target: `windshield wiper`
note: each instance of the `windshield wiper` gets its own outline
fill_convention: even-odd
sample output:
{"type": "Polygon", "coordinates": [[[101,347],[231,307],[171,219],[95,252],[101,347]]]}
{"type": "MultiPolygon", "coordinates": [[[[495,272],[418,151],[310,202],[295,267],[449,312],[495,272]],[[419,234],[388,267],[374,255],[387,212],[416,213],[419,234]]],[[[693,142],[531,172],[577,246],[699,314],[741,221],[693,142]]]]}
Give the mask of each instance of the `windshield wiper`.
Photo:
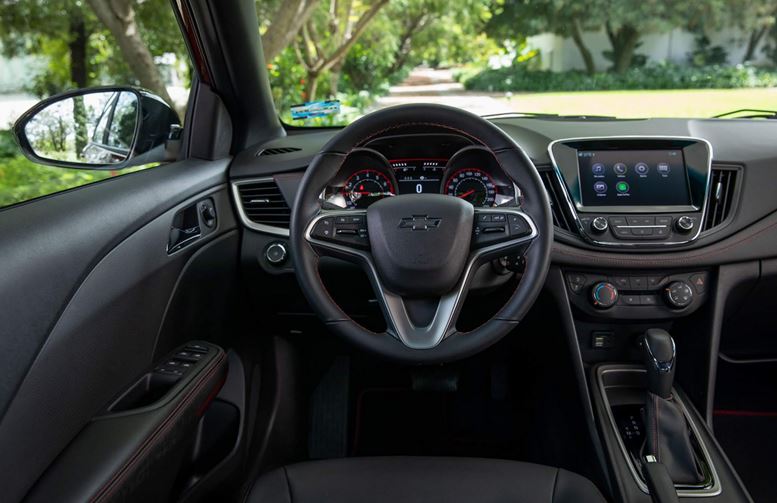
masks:
{"type": "Polygon", "coordinates": [[[740,109],[736,110],[713,116],[712,118],[723,118],[742,113],[747,113],[747,115],[738,116],[733,118],[742,118],[749,119],[754,118],[777,119],[777,111],[771,110],[753,109],[749,109],[740,109]]]}
{"type": "Polygon", "coordinates": [[[615,120],[616,116],[592,115],[562,115],[551,113],[529,112],[502,112],[504,113],[499,113],[483,115],[482,117],[487,119],[502,118],[539,118],[565,120],[615,120]]]}

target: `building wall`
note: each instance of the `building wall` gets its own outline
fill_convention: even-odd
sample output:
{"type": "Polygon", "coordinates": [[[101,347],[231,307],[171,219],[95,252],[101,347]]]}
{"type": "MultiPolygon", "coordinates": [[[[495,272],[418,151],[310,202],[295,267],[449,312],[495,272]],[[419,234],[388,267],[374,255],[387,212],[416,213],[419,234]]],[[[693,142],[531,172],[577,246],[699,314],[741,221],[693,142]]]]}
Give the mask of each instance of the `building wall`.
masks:
{"type": "MultiPolygon", "coordinates": [[[[675,29],[668,32],[647,34],[642,37],[637,53],[646,55],[651,63],[668,61],[680,64],[687,63],[689,54],[695,49],[694,35],[682,29],[675,29]]],[[[575,69],[584,69],[584,65],[578,49],[570,38],[565,38],[547,33],[528,38],[529,45],[540,50],[542,60],[540,68],[557,72],[575,69]]],[[[720,45],[728,52],[728,63],[734,64],[741,63],[747,46],[748,35],[735,28],[718,31],[710,36],[711,46],[720,45]]],[[[603,57],[602,52],[612,49],[604,29],[600,31],[583,33],[586,45],[591,52],[598,70],[606,70],[611,63],[603,57]]],[[[767,59],[762,50],[766,41],[762,41],[756,52],[753,64],[767,63],[767,59]]]]}

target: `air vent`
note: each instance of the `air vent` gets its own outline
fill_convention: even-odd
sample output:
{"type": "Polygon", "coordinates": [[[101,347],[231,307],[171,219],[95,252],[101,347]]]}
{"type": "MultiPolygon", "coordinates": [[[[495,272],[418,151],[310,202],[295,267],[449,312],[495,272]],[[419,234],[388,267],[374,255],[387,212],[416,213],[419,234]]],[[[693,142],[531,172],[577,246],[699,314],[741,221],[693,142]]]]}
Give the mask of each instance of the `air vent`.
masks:
{"type": "Polygon", "coordinates": [[[710,192],[708,195],[708,205],[703,230],[708,230],[719,225],[725,221],[730,214],[733,207],[734,199],[734,192],[737,173],[738,169],[717,166],[712,168],[712,178],[710,186],[710,192]]]}
{"type": "Polygon", "coordinates": [[[290,209],[278,187],[272,178],[246,182],[238,182],[237,187],[241,205],[247,219],[257,224],[288,229],[290,217],[290,209]]]}
{"type": "Polygon", "coordinates": [[[565,204],[562,189],[555,174],[552,170],[542,170],[540,173],[550,201],[553,218],[553,224],[557,227],[569,231],[573,228],[572,221],[568,218],[563,206],[565,204]]]}
{"type": "Polygon", "coordinates": [[[258,156],[264,156],[284,154],[300,151],[302,148],[292,147],[280,147],[276,148],[268,148],[264,149],[259,152],[258,156]]]}

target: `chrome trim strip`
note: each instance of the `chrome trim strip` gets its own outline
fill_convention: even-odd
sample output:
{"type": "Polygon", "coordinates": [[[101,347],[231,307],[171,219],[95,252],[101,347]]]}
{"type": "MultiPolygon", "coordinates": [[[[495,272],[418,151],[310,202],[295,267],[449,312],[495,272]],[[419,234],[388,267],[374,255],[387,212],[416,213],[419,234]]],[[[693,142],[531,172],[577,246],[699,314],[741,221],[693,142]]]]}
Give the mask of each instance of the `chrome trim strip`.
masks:
{"type": "Polygon", "coordinates": [[[565,201],[572,215],[581,237],[592,244],[607,247],[669,247],[687,244],[696,240],[702,232],[702,228],[706,217],[711,183],[713,151],[712,145],[706,139],[687,136],[664,136],[622,135],[617,136],[580,137],[559,139],[553,141],[548,145],[547,149],[556,178],[561,186],[565,201]],[[636,242],[615,242],[599,241],[589,236],[581,222],[576,206],[572,200],[567,186],[553,153],[553,147],[557,144],[574,141],[609,140],[682,140],[699,142],[707,146],[708,153],[707,168],[707,175],[705,185],[705,193],[700,220],[695,234],[687,240],[672,242],[640,241],[636,242]]]}
{"type": "MultiPolygon", "coordinates": [[[[607,395],[603,380],[604,374],[612,372],[633,372],[646,373],[646,369],[612,366],[605,366],[597,369],[596,378],[609,421],[623,456],[636,483],[642,492],[649,495],[649,490],[646,484],[642,479],[634,465],[617,427],[607,395]]],[[[712,484],[708,487],[702,487],[698,489],[679,488],[675,489],[679,497],[710,497],[720,495],[722,490],[717,472],[704,442],[695,423],[692,419],[684,403],[673,389],[674,400],[678,403],[700,446],[705,461],[709,468],[712,480],[712,484]]]]}
{"type": "Polygon", "coordinates": [[[247,216],[243,207],[238,186],[252,183],[263,182],[275,182],[274,177],[261,177],[263,178],[242,179],[231,182],[232,192],[239,218],[244,226],[257,231],[284,237],[290,237],[289,229],[281,227],[267,225],[254,222],[247,216]]]}
{"type": "Polygon", "coordinates": [[[434,317],[428,325],[423,327],[415,326],[409,318],[402,297],[387,290],[381,282],[370,253],[354,248],[314,238],[311,233],[317,222],[326,217],[366,215],[367,210],[323,210],[311,220],[306,229],[304,236],[307,241],[322,248],[336,251],[349,256],[358,258],[364,266],[375,291],[388,326],[387,332],[398,339],[409,348],[420,350],[433,348],[452,332],[460,309],[466,296],[466,290],[476,266],[482,264],[481,259],[532,241],[539,235],[536,226],[532,219],[521,210],[510,208],[477,208],[473,224],[477,222],[478,212],[495,213],[513,213],[522,217],[527,223],[532,231],[529,235],[485,247],[474,251],[470,256],[461,279],[454,290],[440,298],[434,317]]]}

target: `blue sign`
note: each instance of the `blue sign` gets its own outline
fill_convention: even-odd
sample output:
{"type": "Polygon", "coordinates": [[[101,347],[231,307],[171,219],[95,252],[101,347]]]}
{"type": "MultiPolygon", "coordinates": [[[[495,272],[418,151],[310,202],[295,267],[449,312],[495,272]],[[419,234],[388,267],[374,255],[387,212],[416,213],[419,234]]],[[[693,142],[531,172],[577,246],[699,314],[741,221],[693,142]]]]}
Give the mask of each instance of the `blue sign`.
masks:
{"type": "Polygon", "coordinates": [[[315,101],[291,106],[290,109],[293,120],[300,120],[336,114],[340,112],[340,100],[329,100],[327,101],[315,101]]]}

